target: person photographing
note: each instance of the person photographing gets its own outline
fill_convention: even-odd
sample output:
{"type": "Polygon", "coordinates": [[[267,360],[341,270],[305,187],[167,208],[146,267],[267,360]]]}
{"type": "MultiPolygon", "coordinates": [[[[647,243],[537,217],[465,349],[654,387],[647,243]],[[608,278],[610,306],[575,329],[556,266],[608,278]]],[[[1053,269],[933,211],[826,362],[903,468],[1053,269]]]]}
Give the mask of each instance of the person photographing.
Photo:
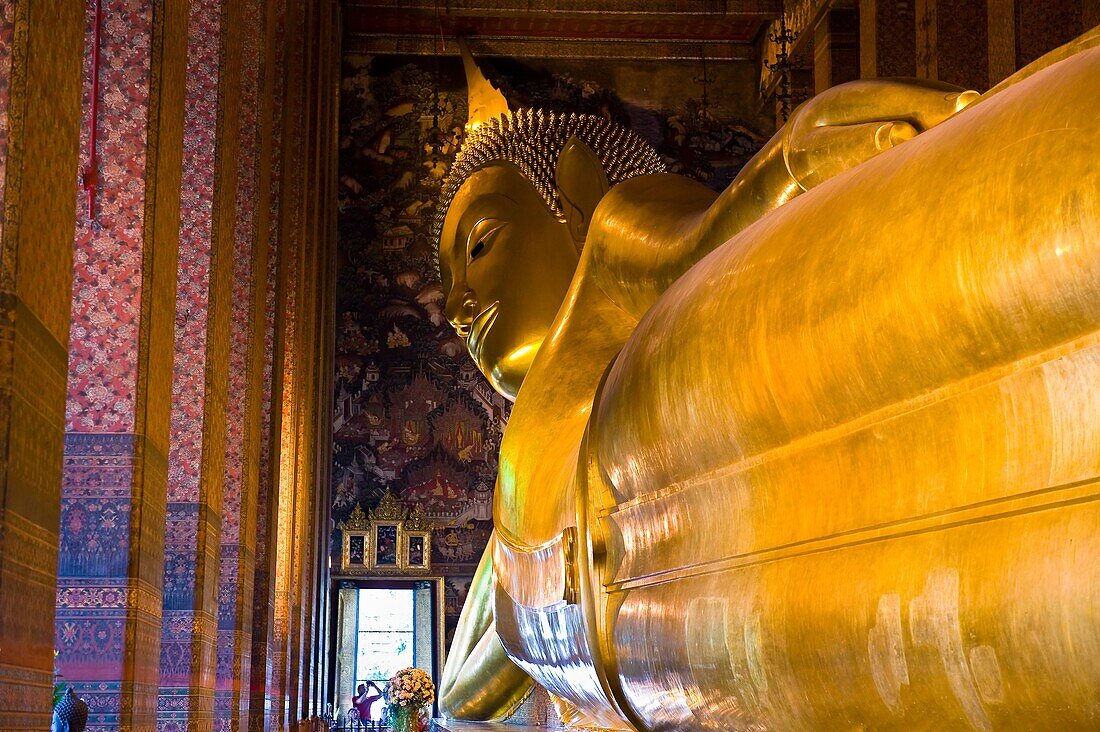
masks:
{"type": "Polygon", "coordinates": [[[369,681],[365,684],[360,683],[357,687],[356,694],[352,700],[353,708],[358,712],[359,720],[365,722],[372,721],[371,707],[382,695],[382,691],[373,681],[369,681]],[[377,693],[368,693],[372,690],[377,693]]]}

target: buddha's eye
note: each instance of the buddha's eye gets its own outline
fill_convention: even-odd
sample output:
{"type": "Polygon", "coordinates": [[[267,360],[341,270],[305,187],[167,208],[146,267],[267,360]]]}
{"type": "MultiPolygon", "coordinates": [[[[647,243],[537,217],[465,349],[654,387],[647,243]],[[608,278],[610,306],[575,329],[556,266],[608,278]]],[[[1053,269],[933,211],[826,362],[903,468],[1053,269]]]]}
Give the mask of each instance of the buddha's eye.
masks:
{"type": "Polygon", "coordinates": [[[480,221],[472,229],[468,241],[468,256],[470,263],[485,254],[490,250],[498,234],[505,226],[507,222],[488,218],[480,221]]]}

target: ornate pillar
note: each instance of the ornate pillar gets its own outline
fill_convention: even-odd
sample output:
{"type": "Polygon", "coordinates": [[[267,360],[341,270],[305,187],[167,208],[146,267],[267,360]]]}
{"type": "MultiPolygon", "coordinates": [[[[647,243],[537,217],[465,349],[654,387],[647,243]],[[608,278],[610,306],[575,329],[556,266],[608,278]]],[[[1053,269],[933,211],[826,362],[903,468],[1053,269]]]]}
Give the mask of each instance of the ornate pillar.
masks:
{"type": "Polygon", "coordinates": [[[215,730],[229,730],[247,726],[251,697],[249,690],[252,651],[253,599],[257,522],[257,497],[261,468],[261,441],[265,423],[264,400],[270,398],[268,354],[265,344],[265,325],[269,291],[268,203],[270,192],[270,167],[262,156],[264,131],[270,132],[270,120],[263,119],[267,106],[261,104],[264,64],[270,60],[265,56],[266,4],[258,0],[243,0],[239,41],[243,54],[240,94],[241,99],[237,187],[237,212],[234,252],[228,400],[226,414],[226,453],[222,517],[217,644],[217,688],[215,696],[215,730]]]}
{"type": "Polygon", "coordinates": [[[305,202],[302,267],[298,285],[300,292],[298,351],[302,355],[298,390],[299,436],[298,484],[300,537],[295,572],[298,582],[296,615],[299,625],[294,646],[299,651],[291,666],[292,686],[296,688],[295,719],[306,719],[323,711],[326,660],[320,655],[327,637],[325,626],[330,532],[328,520],[329,444],[331,389],[331,363],[333,322],[332,303],[334,256],[334,200],[335,184],[332,152],[336,146],[332,133],[335,128],[334,105],[336,50],[336,4],[331,0],[311,0],[307,8],[306,85],[304,93],[308,110],[304,126],[305,190],[311,193],[305,202]]]}
{"type": "MultiPolygon", "coordinates": [[[[90,218],[85,191],[78,192],[68,377],[67,428],[62,492],[60,553],[55,625],[60,671],[89,703],[91,730],[150,730],[154,727],[160,632],[162,564],[172,341],[179,213],[185,40],[167,30],[186,22],[186,1],[110,0],[104,3],[99,46],[100,68],[98,184],[94,193],[95,219],[90,218]]],[[[84,92],[85,132],[81,169],[88,163],[87,146],[92,100],[91,55],[96,19],[87,13],[84,92]]]]}
{"type": "Polygon", "coordinates": [[[916,46],[915,75],[920,78],[931,79],[937,79],[938,62],[937,33],[937,0],[915,0],[915,42],[916,46]]]}
{"type": "Polygon", "coordinates": [[[298,352],[302,355],[298,387],[298,435],[299,453],[297,479],[299,541],[295,551],[295,588],[293,593],[296,630],[294,634],[290,670],[292,701],[292,722],[306,718],[312,713],[313,668],[311,654],[315,631],[314,619],[316,523],[317,491],[316,472],[318,365],[317,333],[319,328],[318,291],[318,262],[323,241],[318,228],[323,195],[319,189],[321,101],[325,92],[320,70],[322,16],[328,0],[305,0],[305,56],[303,60],[303,97],[307,110],[302,121],[303,189],[310,193],[305,199],[302,226],[302,266],[300,278],[298,352]]]}
{"type": "Polygon", "coordinates": [[[862,78],[906,76],[916,76],[916,61],[915,0],[862,0],[859,4],[860,68],[862,78]]]}
{"type": "Polygon", "coordinates": [[[316,418],[316,475],[314,485],[319,492],[314,567],[317,574],[314,611],[318,626],[315,637],[313,671],[316,681],[315,696],[317,709],[323,713],[326,702],[331,701],[328,656],[330,650],[331,628],[329,562],[333,526],[331,517],[332,417],[330,409],[334,377],[335,335],[336,211],[338,128],[338,91],[340,84],[340,42],[337,4],[329,0],[320,35],[322,42],[320,61],[321,71],[319,169],[320,214],[317,227],[319,243],[316,279],[319,284],[318,306],[319,324],[317,339],[316,418]]]}
{"type": "Polygon", "coordinates": [[[928,7],[918,14],[918,57],[929,56],[928,62],[933,72],[928,78],[933,78],[965,88],[983,91],[991,87],[989,54],[988,29],[988,3],[997,0],[922,0],[928,7]]]}
{"type": "Polygon", "coordinates": [[[818,94],[833,86],[858,79],[860,75],[859,45],[860,41],[859,15],[857,9],[845,7],[834,7],[824,13],[813,30],[814,93],[818,94]]]}
{"type": "Polygon", "coordinates": [[[332,0],[294,0],[269,7],[267,48],[270,60],[265,77],[263,120],[269,120],[270,132],[261,134],[260,159],[271,162],[268,177],[271,206],[267,227],[272,248],[268,258],[268,298],[264,302],[264,350],[275,355],[261,380],[261,409],[272,408],[260,416],[255,575],[249,729],[295,729],[299,720],[322,711],[320,598],[326,573],[327,531],[321,530],[328,503],[318,492],[322,451],[328,450],[319,442],[322,404],[328,404],[327,373],[331,308],[323,304],[332,280],[323,274],[333,266],[331,237],[335,181],[327,182],[335,145],[336,5],[332,0]]]}
{"type": "Polygon", "coordinates": [[[302,142],[306,102],[304,96],[304,51],[305,15],[302,0],[289,0],[287,5],[284,107],[282,139],[283,170],[280,215],[280,254],[282,261],[276,347],[281,356],[277,409],[281,412],[276,445],[278,468],[276,482],[278,497],[273,573],[274,595],[274,614],[271,632],[272,694],[275,701],[274,722],[280,730],[290,726],[297,701],[293,673],[297,625],[294,610],[294,594],[297,587],[296,560],[300,538],[298,509],[301,498],[298,493],[299,433],[302,359],[306,356],[299,351],[302,261],[303,257],[302,234],[304,207],[305,164],[302,142]]]}
{"type": "Polygon", "coordinates": [[[66,349],[69,339],[74,217],[73,178],[77,168],[80,118],[81,56],[85,14],[79,4],[51,4],[6,0],[0,2],[0,401],[0,619],[0,730],[45,730],[49,727],[53,666],[52,646],[65,397],[66,349]]]}
{"type": "Polygon", "coordinates": [[[1015,0],[987,0],[987,50],[988,84],[992,86],[1011,75],[1016,69],[1015,12],[1015,0]]]}
{"type": "Polygon", "coordinates": [[[303,19],[301,28],[300,95],[303,111],[295,134],[300,162],[300,189],[311,194],[298,197],[297,206],[301,212],[297,222],[298,269],[295,284],[295,319],[292,339],[295,358],[292,386],[294,465],[292,473],[294,502],[293,518],[294,538],[290,554],[288,650],[286,668],[289,729],[293,729],[301,716],[303,689],[301,662],[308,629],[304,615],[303,596],[307,591],[307,552],[310,545],[308,519],[312,488],[308,480],[313,461],[309,449],[308,424],[313,355],[310,348],[311,321],[310,311],[313,283],[311,276],[313,207],[312,193],[312,131],[314,127],[312,96],[315,86],[313,75],[314,21],[312,0],[302,0],[303,19]]]}
{"type": "MultiPolygon", "coordinates": [[[[274,620],[272,628],[272,692],[278,706],[274,710],[278,720],[278,730],[287,727],[291,709],[290,686],[293,609],[292,597],[293,565],[297,534],[296,510],[298,501],[297,490],[297,411],[295,407],[296,368],[297,362],[293,339],[284,339],[280,430],[278,446],[279,464],[277,489],[278,505],[276,536],[274,551],[274,620]]],[[[296,289],[288,276],[284,302],[290,303],[296,296],[296,289]]],[[[295,323],[294,311],[288,306],[289,316],[285,319],[295,323]]],[[[297,249],[292,241],[284,240],[287,250],[297,249]]]]}
{"type": "Polygon", "coordinates": [[[286,0],[272,0],[266,4],[263,84],[259,139],[260,189],[267,194],[257,199],[256,231],[267,240],[268,256],[265,276],[267,281],[263,325],[263,368],[261,378],[258,478],[256,503],[255,558],[253,594],[250,683],[247,728],[252,732],[276,729],[276,705],[281,704],[274,687],[274,562],[277,536],[279,456],[278,439],[281,428],[281,411],[275,399],[281,392],[282,359],[278,335],[283,317],[279,314],[284,292],[285,253],[281,241],[281,221],[283,178],[283,118],[285,83],[286,23],[286,0]]]}
{"type": "Polygon", "coordinates": [[[228,383],[230,294],[233,270],[238,154],[237,150],[240,64],[239,24],[241,4],[219,0],[192,0],[188,22],[187,76],[184,127],[184,159],[179,238],[179,284],[177,288],[165,548],[163,611],[157,722],[158,730],[213,730],[220,535],[225,456],[226,403],[228,383]]]}

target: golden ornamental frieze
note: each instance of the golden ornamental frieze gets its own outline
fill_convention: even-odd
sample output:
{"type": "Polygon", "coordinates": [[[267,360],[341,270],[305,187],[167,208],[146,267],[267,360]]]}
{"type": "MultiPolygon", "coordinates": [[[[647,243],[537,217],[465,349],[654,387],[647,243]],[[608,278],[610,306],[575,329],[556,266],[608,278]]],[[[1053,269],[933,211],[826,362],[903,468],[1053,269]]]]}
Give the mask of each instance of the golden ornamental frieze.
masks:
{"type": "Polygon", "coordinates": [[[368,515],[371,520],[388,521],[400,521],[404,519],[405,515],[405,510],[396,497],[388,488],[380,500],[377,507],[368,511],[368,515]]]}
{"type": "Polygon", "coordinates": [[[366,512],[357,504],[347,519],[338,524],[341,535],[341,559],[339,572],[346,576],[375,576],[420,575],[429,573],[431,568],[431,544],[433,528],[422,505],[417,504],[408,512],[393,493],[388,489],[375,508],[366,512]]]}

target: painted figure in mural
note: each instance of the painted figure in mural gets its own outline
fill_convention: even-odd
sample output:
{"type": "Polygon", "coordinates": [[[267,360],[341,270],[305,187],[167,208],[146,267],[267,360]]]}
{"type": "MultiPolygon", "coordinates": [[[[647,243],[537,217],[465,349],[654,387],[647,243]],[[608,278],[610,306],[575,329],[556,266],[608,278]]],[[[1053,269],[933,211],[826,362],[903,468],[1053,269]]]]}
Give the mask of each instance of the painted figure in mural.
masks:
{"type": "Polygon", "coordinates": [[[441,708],[454,717],[483,720],[508,714],[538,680],[570,723],[620,729],[917,728],[985,729],[1057,724],[1081,728],[1098,722],[1100,513],[1095,502],[1100,450],[1100,223],[1100,132],[1093,93],[1100,69],[1096,33],[1042,59],[982,96],[923,82],[865,81],[830,89],[801,107],[722,195],[658,170],[656,158],[639,140],[596,119],[511,112],[469,59],[471,130],[445,184],[438,228],[448,315],[483,374],[515,404],[502,444],[494,509],[495,535],[474,580],[441,682],[441,708]]]}

